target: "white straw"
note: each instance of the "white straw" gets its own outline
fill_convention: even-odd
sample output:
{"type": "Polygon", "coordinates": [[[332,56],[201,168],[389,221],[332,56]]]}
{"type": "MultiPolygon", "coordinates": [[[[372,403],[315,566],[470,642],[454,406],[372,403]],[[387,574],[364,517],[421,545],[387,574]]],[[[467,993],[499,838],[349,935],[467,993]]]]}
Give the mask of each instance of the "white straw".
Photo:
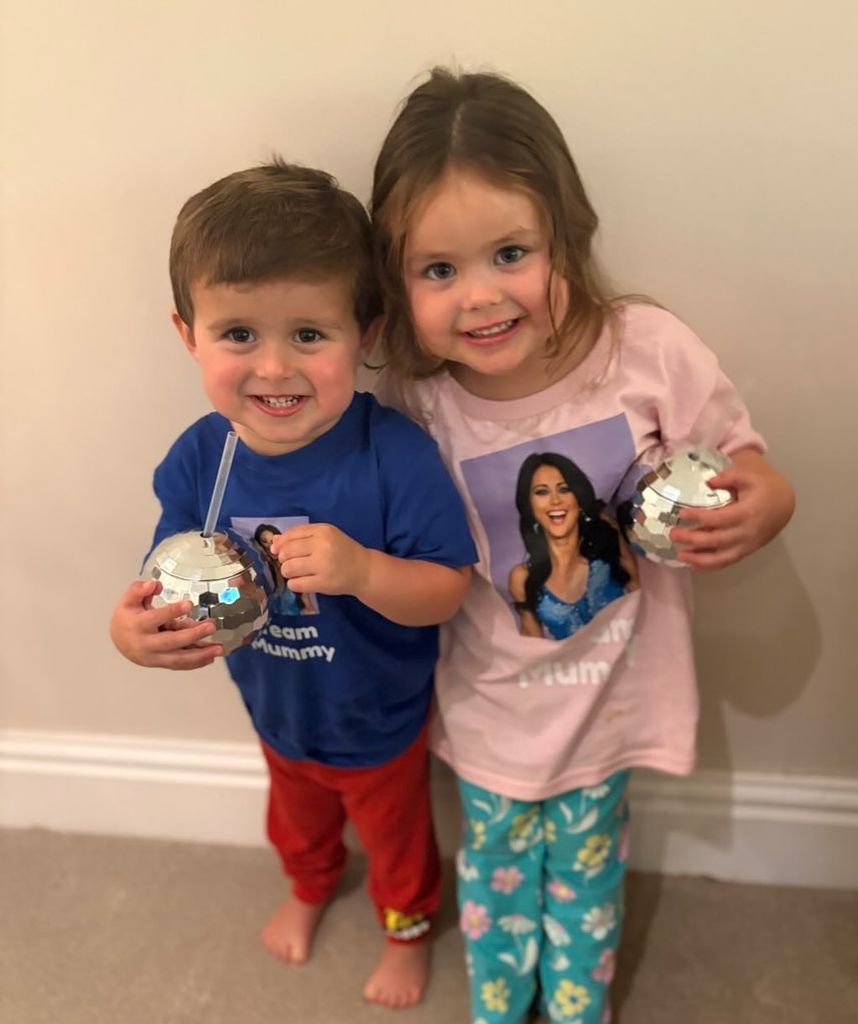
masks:
{"type": "Polygon", "coordinates": [[[201,535],[206,538],[212,535],[218,518],[237,441],[237,434],[233,431],[229,431],[227,435],[204,527],[201,535]]]}

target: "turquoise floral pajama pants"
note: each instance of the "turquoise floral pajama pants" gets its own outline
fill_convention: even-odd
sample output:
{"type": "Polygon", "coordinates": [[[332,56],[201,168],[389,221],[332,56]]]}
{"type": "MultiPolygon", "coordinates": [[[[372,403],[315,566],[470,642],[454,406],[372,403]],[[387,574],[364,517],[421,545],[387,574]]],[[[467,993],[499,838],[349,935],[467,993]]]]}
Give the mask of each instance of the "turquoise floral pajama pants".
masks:
{"type": "Polygon", "coordinates": [[[458,780],[466,829],[457,860],[460,924],[466,943],[474,1024],[523,1024],[538,994],[541,1011],[563,1024],[605,1024],[610,1021],[609,991],[621,931],[628,820],[626,793],[629,771],[621,771],[594,786],[535,802],[513,800],[458,780]]]}

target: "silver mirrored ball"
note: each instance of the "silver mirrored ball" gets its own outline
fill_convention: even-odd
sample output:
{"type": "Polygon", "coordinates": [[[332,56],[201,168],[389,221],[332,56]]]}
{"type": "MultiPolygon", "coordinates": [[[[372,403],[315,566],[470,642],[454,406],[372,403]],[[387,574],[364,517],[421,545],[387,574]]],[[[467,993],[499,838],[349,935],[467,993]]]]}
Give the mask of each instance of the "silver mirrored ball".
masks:
{"type": "Polygon", "coordinates": [[[187,617],[197,621],[213,619],[217,629],[206,642],[223,644],[226,653],[230,653],[249,641],[268,619],[267,596],[250,555],[224,533],[216,533],[204,538],[201,532],[192,531],[167,537],[152,551],[143,568],[143,576],[160,581],[164,589],[151,602],[156,607],[182,600],[190,600],[193,606],[187,617]]]}
{"type": "Polygon", "coordinates": [[[732,496],[728,490],[709,487],[708,480],[731,464],[730,459],[716,450],[700,447],[693,447],[675,453],[663,461],[656,469],[646,473],[639,481],[631,498],[630,522],[627,528],[627,536],[632,547],[651,560],[677,567],[688,567],[677,559],[677,551],[669,536],[671,529],[678,524],[680,513],[689,508],[716,508],[731,503],[732,496]]]}

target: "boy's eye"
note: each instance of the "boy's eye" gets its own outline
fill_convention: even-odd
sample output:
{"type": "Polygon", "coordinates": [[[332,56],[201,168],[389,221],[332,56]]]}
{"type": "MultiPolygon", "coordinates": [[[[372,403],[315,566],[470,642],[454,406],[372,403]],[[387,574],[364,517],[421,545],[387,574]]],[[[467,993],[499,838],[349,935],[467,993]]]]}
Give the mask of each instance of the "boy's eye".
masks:
{"type": "Polygon", "coordinates": [[[224,337],[231,341],[241,344],[245,344],[252,341],[254,336],[250,329],[243,327],[235,327],[225,332],[224,337]]]}
{"type": "Polygon", "coordinates": [[[501,247],[496,254],[496,262],[500,264],[513,264],[519,262],[527,252],[523,247],[515,245],[501,247]]]}
{"type": "Polygon", "coordinates": [[[442,262],[437,262],[427,267],[425,273],[430,279],[439,281],[451,279],[455,274],[455,269],[450,263],[442,262]]]}
{"type": "Polygon", "coordinates": [[[314,328],[302,327],[295,332],[295,338],[298,342],[305,343],[312,343],[321,340],[324,336],[320,331],[314,328]]]}

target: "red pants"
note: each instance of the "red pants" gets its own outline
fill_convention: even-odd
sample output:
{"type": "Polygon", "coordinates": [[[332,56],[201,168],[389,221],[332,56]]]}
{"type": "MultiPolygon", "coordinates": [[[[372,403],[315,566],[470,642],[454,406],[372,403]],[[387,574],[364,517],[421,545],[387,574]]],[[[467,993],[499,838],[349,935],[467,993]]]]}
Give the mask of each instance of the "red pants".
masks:
{"type": "Polygon", "coordinates": [[[294,895],[306,903],[323,902],[333,894],[345,865],[346,851],[342,839],[346,818],[353,822],[369,860],[369,891],[385,933],[391,941],[411,942],[425,937],[440,900],[440,868],[430,809],[426,731],[425,727],[411,747],[388,763],[368,768],[346,768],[286,759],[262,743],[271,778],[267,824],[269,838],[280,855],[285,872],[292,878],[294,895]]]}

